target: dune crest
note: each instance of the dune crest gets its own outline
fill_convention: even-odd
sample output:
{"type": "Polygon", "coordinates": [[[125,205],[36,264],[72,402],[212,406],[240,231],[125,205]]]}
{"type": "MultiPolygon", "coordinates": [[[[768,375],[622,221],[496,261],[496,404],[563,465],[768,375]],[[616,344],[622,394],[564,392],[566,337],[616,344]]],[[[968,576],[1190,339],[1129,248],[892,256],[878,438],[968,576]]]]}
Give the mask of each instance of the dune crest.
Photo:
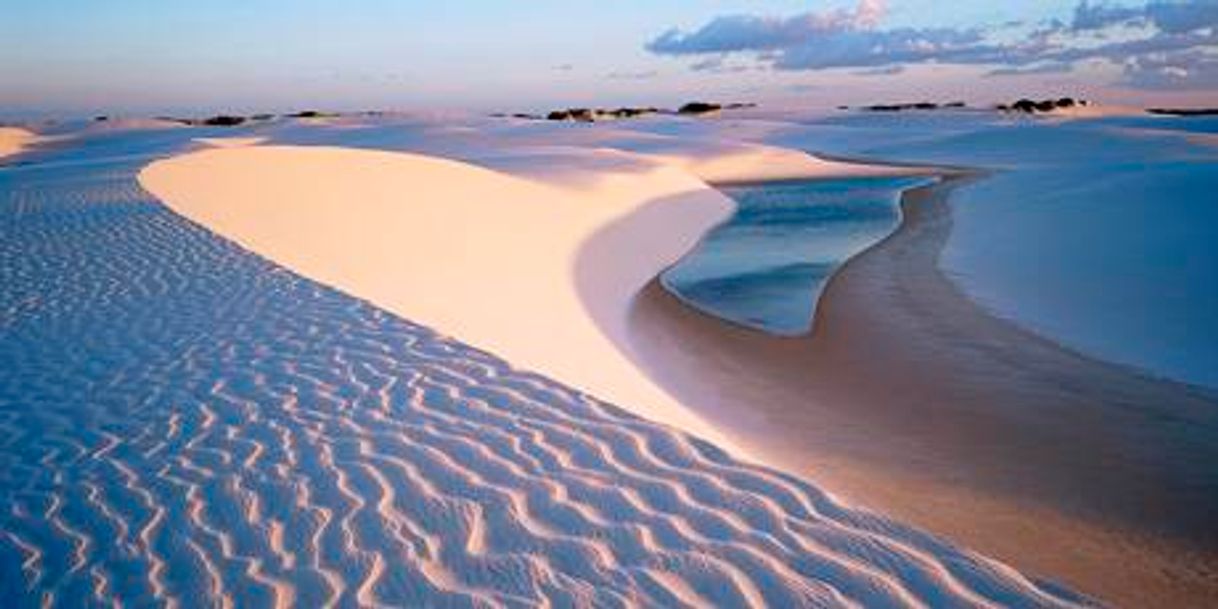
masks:
{"type": "Polygon", "coordinates": [[[213,138],[196,138],[193,140],[208,147],[217,148],[229,148],[255,146],[266,141],[266,137],[215,137],[213,138]]]}
{"type": "Polygon", "coordinates": [[[631,302],[650,280],[691,248],[705,231],[727,217],[735,204],[701,180],[730,180],[893,171],[819,160],[795,151],[759,146],[732,146],[714,154],[654,156],[611,150],[596,151],[613,161],[575,181],[527,179],[455,161],[413,154],[317,147],[259,146],[201,151],[154,163],[139,174],[142,185],[179,213],[284,266],[505,358],[516,366],[540,372],[640,414],[731,447],[731,440],[674,399],[633,361],[627,317],[631,302]],[[579,290],[574,275],[582,249],[598,231],[651,205],[667,211],[629,237],[630,249],[579,261],[579,290]]]}
{"type": "Polygon", "coordinates": [[[599,284],[598,298],[624,311],[633,295],[659,270],[684,253],[705,230],[727,216],[732,205],[725,197],[679,169],[659,165],[600,176],[596,183],[560,188],[453,161],[411,154],[326,148],[269,146],[208,150],[154,163],[140,174],[141,183],[179,213],[284,266],[499,355],[518,366],[543,373],[655,419],[723,441],[715,432],[642,375],[614,344],[590,318],[572,284],[574,258],[581,244],[601,227],[653,200],[682,196],[683,225],[670,227],[670,238],[642,244],[602,271],[611,276],[599,284]]]}

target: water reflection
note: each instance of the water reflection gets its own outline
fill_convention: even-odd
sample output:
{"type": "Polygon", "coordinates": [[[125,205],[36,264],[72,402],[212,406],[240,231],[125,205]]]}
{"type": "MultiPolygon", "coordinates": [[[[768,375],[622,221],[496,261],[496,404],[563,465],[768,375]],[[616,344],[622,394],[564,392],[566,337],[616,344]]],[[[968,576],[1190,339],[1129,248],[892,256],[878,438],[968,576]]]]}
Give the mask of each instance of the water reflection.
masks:
{"type": "Polygon", "coordinates": [[[832,274],[844,262],[890,234],[900,223],[899,199],[901,191],[925,182],[927,178],[856,178],[850,179],[786,182],[730,187],[722,189],[738,203],[738,210],[727,222],[709,232],[695,249],[662,275],[662,282],[671,292],[700,310],[741,325],[779,335],[798,335],[810,331],[817,300],[832,274]]]}

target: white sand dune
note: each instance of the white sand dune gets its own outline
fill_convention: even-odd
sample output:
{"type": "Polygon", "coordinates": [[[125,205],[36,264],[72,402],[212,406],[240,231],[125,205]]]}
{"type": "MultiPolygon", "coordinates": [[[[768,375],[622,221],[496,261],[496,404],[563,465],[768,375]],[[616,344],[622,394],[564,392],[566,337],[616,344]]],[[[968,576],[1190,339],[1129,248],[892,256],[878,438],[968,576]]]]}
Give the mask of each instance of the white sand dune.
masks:
{"type": "MultiPolygon", "coordinates": [[[[328,148],[256,147],[203,151],[155,163],[140,173],[140,183],[179,213],[288,268],[505,358],[513,365],[545,374],[662,424],[637,422],[685,457],[658,470],[647,464],[650,443],[618,417],[579,433],[581,415],[569,416],[571,403],[554,393],[513,393],[494,402],[511,421],[521,409],[545,408],[559,418],[552,424],[526,428],[533,441],[561,439],[556,464],[564,468],[599,464],[595,483],[569,486],[554,469],[533,479],[536,456],[489,451],[484,439],[500,434],[473,424],[432,439],[454,444],[434,457],[455,468],[487,460],[492,472],[471,479],[503,489],[511,516],[485,521],[492,513],[480,504],[464,552],[482,556],[486,537],[510,539],[522,530],[554,539],[531,555],[542,562],[520,576],[533,583],[558,578],[548,561],[582,547],[589,570],[576,578],[592,582],[601,569],[619,570],[624,530],[608,536],[598,528],[623,526],[623,514],[649,514],[659,499],[667,511],[693,509],[719,524],[672,523],[671,532],[690,536],[699,558],[670,556],[654,530],[629,541],[630,554],[665,565],[630,583],[632,594],[657,592],[642,604],[801,606],[805,604],[859,602],[867,605],[986,604],[974,588],[954,582],[940,552],[951,551],[921,535],[898,529],[867,532],[868,544],[896,540],[911,551],[873,553],[852,547],[850,527],[795,524],[790,511],[814,493],[821,507],[869,521],[875,518],[839,508],[828,496],[801,483],[798,504],[766,496],[765,489],[782,477],[761,484],[720,470],[690,488],[667,487],[663,497],[623,489],[618,476],[639,474],[651,485],[660,471],[686,476],[702,459],[677,428],[728,446],[725,436],[668,396],[650,379],[663,371],[640,371],[628,355],[631,339],[625,318],[636,292],[728,213],[732,204],[689,171],[728,180],[876,172],[880,170],[820,161],[802,154],[761,147],[735,148],[720,156],[648,156],[600,149],[609,159],[583,178],[537,182],[458,162],[419,155],[328,148]],[[627,247],[587,260],[586,243],[607,226],[646,209],[647,223],[632,223],[627,247]],[[569,524],[558,528],[530,514],[529,496],[565,504],[576,496],[592,500],[563,508],[569,524]],[[771,540],[724,563],[705,544],[727,550],[741,539],[771,540]],[[887,569],[902,571],[939,563],[913,586],[888,580],[887,569]],[[838,566],[809,571],[798,566],[828,558],[838,566]],[[756,520],[757,500],[777,511],[756,520]],[[839,542],[803,538],[814,530],[839,542]]],[[[448,473],[417,471],[418,440],[384,431],[404,460],[386,458],[383,448],[369,446],[361,451],[377,464],[386,459],[411,475],[396,482],[375,474],[375,490],[353,492],[359,502],[379,503],[382,519],[406,483],[407,495],[436,493],[430,478],[448,473]]],[[[964,572],[1002,583],[1003,603],[1041,605],[1064,602],[1030,585],[1011,570],[969,560],[964,572]]],[[[467,563],[425,566],[447,582],[463,578],[480,567],[467,563]]],[[[482,373],[466,382],[475,393],[494,374],[482,373]]],[[[519,429],[491,445],[519,446],[519,429]]],[[[389,424],[395,417],[378,415],[370,430],[389,424]]],[[[544,173],[522,166],[525,175],[544,173]]],[[[427,410],[427,399],[411,403],[427,410]]]]}
{"type": "Polygon", "coordinates": [[[12,127],[0,127],[0,158],[13,155],[18,153],[37,140],[37,136],[33,133],[24,129],[12,127]]]}
{"type": "Polygon", "coordinates": [[[665,239],[652,240],[605,270],[616,275],[602,285],[600,298],[624,305],[657,271],[688,249],[705,229],[725,217],[731,204],[683,171],[662,167],[603,177],[603,182],[585,191],[561,189],[452,161],[407,154],[322,148],[255,147],[204,151],[153,164],[140,174],[141,183],[181,214],[282,265],[501,356],[521,367],[538,371],[617,403],[636,405],[646,415],[713,437],[714,432],[647,380],[592,321],[573,285],[573,262],[581,244],[606,223],[648,200],[688,195],[686,223],[665,239]],[[639,199],[622,199],[623,190],[639,199]]]}
{"type": "Polygon", "coordinates": [[[1045,115],[1053,117],[1075,119],[1088,119],[1112,117],[1128,117],[1151,116],[1145,108],[1133,106],[1096,103],[1090,103],[1086,105],[1078,105],[1068,108],[1055,109],[1045,115]]]}
{"type": "Polygon", "coordinates": [[[177,120],[162,118],[130,117],[111,117],[104,120],[95,120],[90,122],[84,131],[89,132],[108,132],[161,131],[169,129],[189,129],[189,126],[177,120]]]}
{"type": "Polygon", "coordinates": [[[209,147],[220,148],[229,148],[253,146],[265,142],[267,138],[259,136],[253,136],[249,137],[225,137],[203,138],[194,138],[194,141],[209,147]]]}
{"type": "Polygon", "coordinates": [[[790,151],[756,146],[735,148],[720,156],[649,157],[622,152],[599,152],[611,162],[594,171],[585,169],[582,181],[547,184],[444,159],[397,153],[306,147],[260,147],[204,151],[155,163],[140,174],[141,183],[181,214],[289,268],[501,356],[518,366],[542,373],[650,417],[728,445],[728,439],[671,398],[631,361],[627,315],[632,299],[651,279],[691,248],[701,234],[730,214],[732,202],[690,173],[691,168],[715,179],[869,172],[875,169],[821,161],[790,151]],[[632,237],[632,248],[581,263],[581,284],[576,284],[576,263],[584,247],[598,231],[650,205],[664,210],[632,237]]]}
{"type": "MultiPolygon", "coordinates": [[[[1075,606],[1079,598],[1034,583],[1004,566],[866,512],[848,509],[805,481],[739,460],[680,429],[650,421],[265,261],[174,214],[140,188],[121,144],[114,160],[11,168],[0,185],[0,283],[0,492],[0,595],[14,606],[140,605],[274,607],[303,606],[502,607],[834,606],[1035,607],[1075,606]]],[[[575,313],[510,291],[522,285],[570,300],[531,274],[556,273],[571,281],[563,232],[589,228],[609,211],[566,213],[563,207],[625,205],[604,182],[589,197],[448,161],[406,155],[328,150],[233,148],[198,152],[145,170],[145,183],[214,204],[194,211],[221,234],[247,213],[268,223],[257,230],[304,251],[260,241],[267,258],[283,257],[377,287],[386,268],[370,269],[307,231],[330,228],[350,247],[416,270],[386,294],[462,329],[493,323],[494,309],[541,304],[554,321],[485,337],[568,345],[558,331],[576,332],[575,313]],[[514,206],[527,223],[502,213],[455,234],[446,207],[480,213],[495,204],[514,206]],[[489,288],[449,282],[403,252],[494,283],[489,288]],[[474,236],[503,246],[498,261],[479,258],[474,236]],[[494,279],[479,265],[488,265],[516,280],[494,279]],[[373,222],[347,222],[359,212],[374,215],[373,222]],[[380,177],[385,191],[359,186],[380,177]],[[487,307],[476,308],[461,298],[483,298],[487,307]],[[423,289],[457,289],[446,297],[423,289]]],[[[678,168],[661,166],[617,180],[651,182],[649,196],[695,195],[688,217],[664,227],[688,236],[722,214],[726,204],[678,168]]],[[[670,252],[667,245],[641,243],[610,266],[628,280],[670,252]]],[[[544,348],[516,348],[546,364],[544,348]]],[[[572,357],[603,356],[585,346],[572,357]]]]}

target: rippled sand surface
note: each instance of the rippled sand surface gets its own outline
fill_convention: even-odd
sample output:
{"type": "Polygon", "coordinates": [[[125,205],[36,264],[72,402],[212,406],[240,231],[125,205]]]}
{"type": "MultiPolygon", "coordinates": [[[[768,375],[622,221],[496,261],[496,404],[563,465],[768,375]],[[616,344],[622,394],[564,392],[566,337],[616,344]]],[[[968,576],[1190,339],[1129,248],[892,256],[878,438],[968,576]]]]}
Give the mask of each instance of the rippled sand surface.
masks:
{"type": "Polygon", "coordinates": [[[0,169],[0,596],[12,606],[109,604],[207,606],[529,606],[537,604],[775,606],[1058,606],[1078,601],[1055,587],[1037,586],[1011,569],[875,515],[843,507],[819,489],[788,475],[743,463],[681,432],[649,422],[272,265],[170,213],[138,187],[133,176],[149,157],[174,149],[172,137],[153,134],[154,153],[114,140],[121,153],[107,158],[105,142],[92,142],[86,159],[68,149],[0,169]]]}

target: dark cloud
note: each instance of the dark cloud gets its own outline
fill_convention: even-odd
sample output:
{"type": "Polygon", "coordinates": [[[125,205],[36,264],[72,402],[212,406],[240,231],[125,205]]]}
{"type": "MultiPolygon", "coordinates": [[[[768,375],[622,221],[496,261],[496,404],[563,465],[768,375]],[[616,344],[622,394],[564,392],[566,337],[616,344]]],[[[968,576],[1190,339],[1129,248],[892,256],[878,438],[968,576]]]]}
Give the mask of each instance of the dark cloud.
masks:
{"type": "Polygon", "coordinates": [[[1139,8],[1133,8],[1109,5],[1105,3],[1092,4],[1091,2],[1084,0],[1077,5],[1074,11],[1073,18],[1070,28],[1075,31],[1099,30],[1117,24],[1145,17],[1145,7],[1139,8]]]}
{"type": "Polygon", "coordinates": [[[1175,34],[1190,32],[1205,28],[1218,26],[1218,0],[1166,1],[1155,1],[1139,6],[1124,6],[1105,3],[1095,3],[1085,0],[1076,6],[1069,29],[1076,32],[1094,31],[1117,25],[1150,25],[1164,33],[1175,34]]]}
{"type": "Polygon", "coordinates": [[[1189,32],[1208,27],[1218,27],[1218,0],[1199,0],[1191,2],[1152,2],[1145,7],[1146,15],[1150,22],[1164,32],[1173,33],[1180,33],[1189,32]]]}
{"type": "Polygon", "coordinates": [[[654,53],[668,55],[693,55],[747,51],[784,50],[801,44],[810,37],[875,27],[883,13],[883,4],[875,0],[862,0],[854,11],[839,10],[819,13],[811,12],[785,18],[744,15],[732,15],[717,17],[692,33],[685,33],[677,29],[671,29],[647,44],[647,49],[654,53]]]}
{"type": "Polygon", "coordinates": [[[1132,59],[1125,64],[1124,73],[1127,84],[1144,89],[1178,90],[1182,89],[1203,90],[1218,88],[1218,55],[1201,50],[1194,49],[1172,53],[1141,56],[1132,59]]]}
{"type": "Polygon", "coordinates": [[[868,74],[910,64],[933,62],[945,64],[991,66],[990,76],[1070,71],[1076,62],[1102,59],[1123,66],[1127,85],[1156,88],[1171,86],[1207,88],[1214,85],[1213,67],[1218,49],[1218,0],[1155,1],[1135,6],[1084,1],[1076,6],[1070,22],[1048,21],[1022,36],[1009,36],[1027,23],[986,28],[882,28],[883,4],[877,0],[862,0],[855,9],[807,13],[785,18],[744,15],[721,16],[692,31],[669,30],[646,45],[654,54],[702,58],[693,65],[698,70],[721,69],[727,57],[743,56],[763,66],[787,71],[853,68],[868,74]]]}

